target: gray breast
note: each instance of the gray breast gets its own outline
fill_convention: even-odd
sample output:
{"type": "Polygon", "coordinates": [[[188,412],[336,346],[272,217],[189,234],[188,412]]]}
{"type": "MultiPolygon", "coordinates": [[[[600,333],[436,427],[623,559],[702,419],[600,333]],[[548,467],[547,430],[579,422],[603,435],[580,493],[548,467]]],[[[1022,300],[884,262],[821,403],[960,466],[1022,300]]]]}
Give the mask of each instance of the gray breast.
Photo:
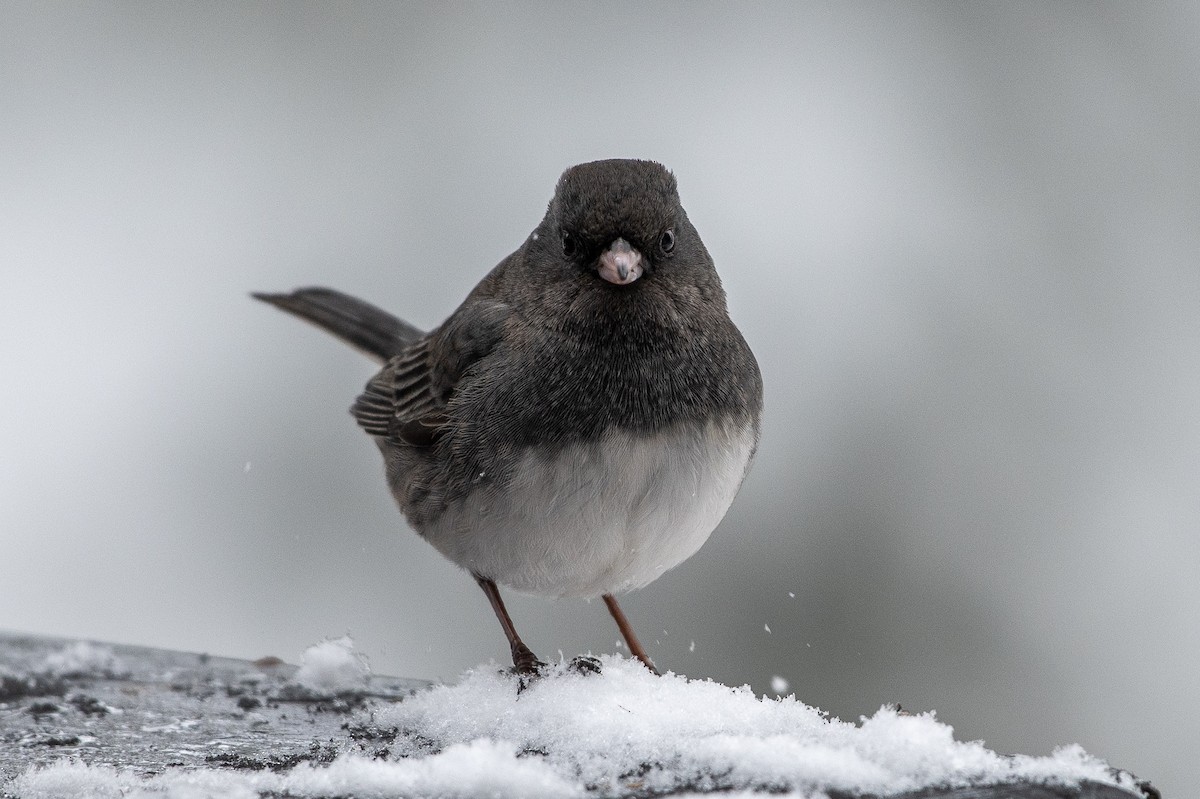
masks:
{"type": "Polygon", "coordinates": [[[612,429],[597,441],[567,445],[552,454],[545,447],[531,447],[519,454],[516,467],[500,482],[479,474],[478,486],[421,531],[451,561],[519,591],[538,595],[590,597],[642,587],[696,552],[726,513],[745,475],[756,444],[757,433],[752,423],[711,422],[682,424],[647,436],[612,429]]]}

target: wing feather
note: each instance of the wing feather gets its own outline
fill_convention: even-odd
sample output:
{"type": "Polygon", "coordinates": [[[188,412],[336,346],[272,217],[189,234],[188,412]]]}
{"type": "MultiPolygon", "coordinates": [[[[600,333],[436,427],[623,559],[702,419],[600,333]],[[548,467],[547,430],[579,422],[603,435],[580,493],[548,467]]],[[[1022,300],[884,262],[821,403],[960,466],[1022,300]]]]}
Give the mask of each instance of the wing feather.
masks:
{"type": "Polygon", "coordinates": [[[449,422],[447,407],[464,372],[477,361],[492,351],[500,339],[509,310],[506,304],[478,298],[476,302],[464,304],[445,324],[414,342],[400,353],[389,359],[383,369],[371,379],[352,407],[351,412],[361,427],[370,435],[386,438],[396,444],[427,446],[433,443],[449,422]]]}

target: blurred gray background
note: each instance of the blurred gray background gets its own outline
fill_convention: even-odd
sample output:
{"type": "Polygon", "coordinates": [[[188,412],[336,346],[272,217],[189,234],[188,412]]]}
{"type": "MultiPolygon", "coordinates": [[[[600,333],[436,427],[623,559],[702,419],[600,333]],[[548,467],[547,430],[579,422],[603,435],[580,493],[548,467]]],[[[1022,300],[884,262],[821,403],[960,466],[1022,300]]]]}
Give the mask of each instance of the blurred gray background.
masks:
{"type": "MultiPolygon", "coordinates": [[[[803,700],[850,720],[887,702],[937,713],[960,737],[1032,754],[1072,741],[1183,796],[1194,773],[1200,640],[1200,7],[1193,3],[674,5],[110,4],[23,2],[0,6],[0,561],[0,627],[251,657],[276,654],[293,661],[308,643],[350,632],[378,672],[448,679],[507,650],[481,591],[405,527],[384,486],[378,452],[345,412],[373,366],[339,343],[246,297],[248,291],[325,283],[370,299],[421,326],[433,326],[537,224],[563,167],[613,155],[659,159],[677,173],[685,205],[721,269],[735,318],[758,355],[767,385],[767,413],[758,462],[727,519],[700,554],[624,604],[662,667],[767,692],[776,674],[803,700]]],[[[617,633],[601,604],[510,597],[510,609],[535,652],[613,651],[617,633]]]]}

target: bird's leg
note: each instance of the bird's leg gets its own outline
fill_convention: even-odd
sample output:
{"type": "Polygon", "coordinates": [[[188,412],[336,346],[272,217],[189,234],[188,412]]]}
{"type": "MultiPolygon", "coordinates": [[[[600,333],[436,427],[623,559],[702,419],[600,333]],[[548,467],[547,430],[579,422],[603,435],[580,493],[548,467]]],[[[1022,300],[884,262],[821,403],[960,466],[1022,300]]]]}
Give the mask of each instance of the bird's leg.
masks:
{"type": "Polygon", "coordinates": [[[488,598],[507,638],[511,649],[515,670],[521,674],[536,674],[541,663],[536,656],[524,643],[516,631],[512,621],[506,609],[495,582],[478,574],[472,574],[488,598]]]}
{"type": "Polygon", "coordinates": [[[632,654],[647,667],[655,676],[660,674],[647,654],[634,633],[626,617],[612,594],[604,594],[603,598],[632,654]]]}

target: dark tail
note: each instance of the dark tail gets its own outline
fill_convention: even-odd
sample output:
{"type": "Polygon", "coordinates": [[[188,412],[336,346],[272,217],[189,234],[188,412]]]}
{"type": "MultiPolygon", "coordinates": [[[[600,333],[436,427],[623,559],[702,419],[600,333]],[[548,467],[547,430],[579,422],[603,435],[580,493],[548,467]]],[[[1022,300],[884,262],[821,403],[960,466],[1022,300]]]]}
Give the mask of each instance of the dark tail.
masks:
{"type": "Polygon", "coordinates": [[[286,311],[314,324],[370,356],[383,361],[401,352],[422,336],[423,332],[390,314],[366,302],[328,288],[312,287],[294,290],[291,294],[252,293],[253,297],[286,311]]]}

